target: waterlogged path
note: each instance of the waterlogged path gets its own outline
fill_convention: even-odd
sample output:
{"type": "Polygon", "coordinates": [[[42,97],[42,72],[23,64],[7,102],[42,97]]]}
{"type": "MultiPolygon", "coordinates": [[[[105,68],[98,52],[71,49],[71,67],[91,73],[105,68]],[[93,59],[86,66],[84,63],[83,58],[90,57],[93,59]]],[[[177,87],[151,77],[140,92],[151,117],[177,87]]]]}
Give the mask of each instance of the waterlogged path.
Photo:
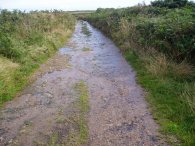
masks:
{"type": "Polygon", "coordinates": [[[64,145],[75,146],[79,145],[100,146],[145,146],[166,145],[161,142],[158,132],[158,128],[147,108],[147,105],[144,99],[144,93],[141,87],[136,83],[135,74],[133,70],[123,58],[118,49],[113,43],[101,33],[85,22],[79,21],[76,26],[75,32],[65,48],[60,49],[58,53],[45,64],[41,66],[41,68],[36,74],[37,80],[23,91],[20,96],[9,102],[5,106],[1,111],[0,120],[0,145],[22,146],[45,145],[64,145]],[[81,117],[80,110],[77,106],[79,98],[79,94],[77,89],[77,85],[86,87],[87,92],[81,95],[89,95],[89,104],[90,108],[89,112],[84,115],[85,120],[81,117]],[[88,128],[86,126],[83,122],[87,122],[88,128]],[[86,133],[88,129],[89,135],[86,133]]]}

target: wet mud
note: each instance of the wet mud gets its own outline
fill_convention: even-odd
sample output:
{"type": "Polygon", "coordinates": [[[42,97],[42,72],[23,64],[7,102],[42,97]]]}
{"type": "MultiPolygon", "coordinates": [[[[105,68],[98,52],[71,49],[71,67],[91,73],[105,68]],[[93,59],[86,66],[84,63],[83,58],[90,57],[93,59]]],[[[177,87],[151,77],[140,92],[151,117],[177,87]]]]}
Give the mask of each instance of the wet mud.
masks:
{"type": "Polygon", "coordinates": [[[142,88],[136,83],[136,75],[134,71],[122,56],[119,50],[114,43],[86,22],[79,21],[76,26],[74,34],[64,48],[59,49],[59,52],[46,63],[42,65],[39,71],[35,73],[36,81],[24,89],[20,96],[9,102],[0,110],[0,145],[20,146],[51,145],[55,143],[61,145],[65,145],[70,130],[75,127],[67,122],[76,111],[74,104],[78,99],[77,93],[75,92],[74,85],[83,80],[87,86],[89,91],[90,110],[87,116],[89,135],[89,139],[86,145],[95,146],[148,146],[167,145],[162,141],[158,131],[158,126],[153,119],[147,107],[147,103],[144,99],[145,94],[142,88]],[[82,31],[83,23],[90,33],[88,36],[82,31]],[[59,133],[60,137],[55,138],[55,133],[59,133]]]}

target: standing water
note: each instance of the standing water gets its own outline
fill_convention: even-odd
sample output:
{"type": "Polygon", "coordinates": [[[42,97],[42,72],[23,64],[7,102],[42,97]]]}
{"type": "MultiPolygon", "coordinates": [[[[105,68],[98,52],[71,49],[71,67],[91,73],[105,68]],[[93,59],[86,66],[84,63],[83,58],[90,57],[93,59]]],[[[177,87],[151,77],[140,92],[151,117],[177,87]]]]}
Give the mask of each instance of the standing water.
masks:
{"type": "Polygon", "coordinates": [[[79,21],[76,26],[75,32],[66,46],[60,50],[54,57],[50,59],[48,63],[42,65],[40,69],[44,70],[37,78],[35,82],[27,87],[21,94],[13,100],[7,103],[1,111],[0,120],[0,145],[17,145],[21,146],[44,145],[78,145],[105,146],[143,146],[165,145],[159,138],[158,127],[147,108],[147,105],[144,99],[144,92],[140,86],[136,83],[135,73],[125,60],[120,53],[118,48],[114,45],[112,41],[107,38],[100,32],[86,22],[79,21]],[[81,81],[85,84],[88,90],[89,98],[89,104],[90,110],[84,116],[88,126],[87,131],[83,130],[82,136],[78,136],[82,130],[77,131],[79,123],[77,113],[79,109],[75,108],[79,97],[76,89],[76,85],[81,81]],[[86,34],[83,29],[83,24],[88,29],[86,34]],[[88,140],[82,142],[83,137],[88,140]]]}

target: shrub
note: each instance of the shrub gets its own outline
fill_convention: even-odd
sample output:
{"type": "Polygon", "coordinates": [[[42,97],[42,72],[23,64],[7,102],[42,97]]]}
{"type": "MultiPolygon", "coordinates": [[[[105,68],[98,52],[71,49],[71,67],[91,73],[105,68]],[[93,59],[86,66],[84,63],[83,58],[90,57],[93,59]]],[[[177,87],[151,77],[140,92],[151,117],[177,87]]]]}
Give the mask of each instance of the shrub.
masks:
{"type": "Polygon", "coordinates": [[[155,7],[163,7],[172,8],[170,9],[175,8],[180,8],[186,6],[188,4],[188,0],[158,0],[151,2],[151,5],[155,7]]]}
{"type": "Polygon", "coordinates": [[[186,145],[195,145],[195,133],[194,129],[195,125],[194,100],[194,85],[195,77],[194,73],[195,57],[195,27],[194,10],[193,6],[185,1],[158,1],[149,6],[139,6],[110,10],[111,11],[102,9],[97,12],[90,15],[86,18],[90,23],[101,30],[105,34],[111,38],[119,47],[126,58],[136,70],[139,83],[149,92],[147,98],[154,112],[154,116],[162,126],[162,131],[167,134],[167,139],[175,143],[169,138],[173,136],[179,139],[181,144],[186,145]]]}
{"type": "Polygon", "coordinates": [[[0,69],[0,107],[3,102],[11,99],[15,95],[17,91],[21,90],[27,82],[29,76],[38,66],[41,63],[54,53],[58,48],[62,46],[71,33],[74,28],[75,18],[69,14],[59,11],[45,11],[37,12],[39,11],[34,11],[27,13],[15,10],[13,11],[4,10],[0,10],[0,60],[8,60],[0,64],[3,68],[0,69]],[[13,67],[16,65],[17,63],[17,67],[13,67]],[[5,71],[8,69],[9,67],[9,71],[5,71]]]}

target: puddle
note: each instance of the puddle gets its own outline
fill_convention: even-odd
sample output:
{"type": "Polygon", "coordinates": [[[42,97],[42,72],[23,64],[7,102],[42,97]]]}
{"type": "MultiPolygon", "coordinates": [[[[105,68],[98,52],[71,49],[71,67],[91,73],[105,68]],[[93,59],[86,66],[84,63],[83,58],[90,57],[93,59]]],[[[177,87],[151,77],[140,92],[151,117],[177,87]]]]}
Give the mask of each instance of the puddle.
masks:
{"type": "Polygon", "coordinates": [[[9,102],[0,112],[0,146],[9,145],[31,146],[42,145],[49,145],[48,137],[50,137],[59,145],[66,145],[66,140],[67,132],[70,131],[71,126],[70,122],[65,122],[66,126],[63,125],[64,121],[68,121],[71,114],[76,112],[74,104],[79,99],[73,88],[75,84],[81,80],[85,82],[89,89],[90,109],[88,118],[89,140],[89,146],[95,146],[99,145],[106,146],[124,146],[143,145],[147,146],[160,145],[166,145],[155,137],[159,135],[158,130],[158,126],[154,121],[148,112],[147,105],[143,97],[144,93],[142,89],[136,82],[135,73],[122,56],[113,42],[106,37],[98,30],[93,27],[88,23],[84,21],[86,28],[83,28],[82,22],[78,21],[74,34],[65,47],[60,49],[58,53],[49,59],[47,63],[43,64],[35,75],[37,76],[36,81],[27,87],[21,95],[9,102]],[[90,36],[86,37],[81,30],[86,31],[90,30],[90,36]],[[20,134],[20,128],[24,126],[27,133],[20,134]],[[59,132],[60,137],[56,137],[56,132],[59,132]],[[31,121],[34,126],[25,127],[27,125],[31,125],[31,121]],[[59,115],[59,111],[63,111],[62,114],[59,115]],[[135,119],[141,119],[139,121],[135,119]],[[19,111],[15,109],[20,109],[19,111]]]}
{"type": "Polygon", "coordinates": [[[60,48],[59,50],[59,54],[62,55],[68,54],[73,51],[75,51],[73,49],[69,48],[60,48]]]}

